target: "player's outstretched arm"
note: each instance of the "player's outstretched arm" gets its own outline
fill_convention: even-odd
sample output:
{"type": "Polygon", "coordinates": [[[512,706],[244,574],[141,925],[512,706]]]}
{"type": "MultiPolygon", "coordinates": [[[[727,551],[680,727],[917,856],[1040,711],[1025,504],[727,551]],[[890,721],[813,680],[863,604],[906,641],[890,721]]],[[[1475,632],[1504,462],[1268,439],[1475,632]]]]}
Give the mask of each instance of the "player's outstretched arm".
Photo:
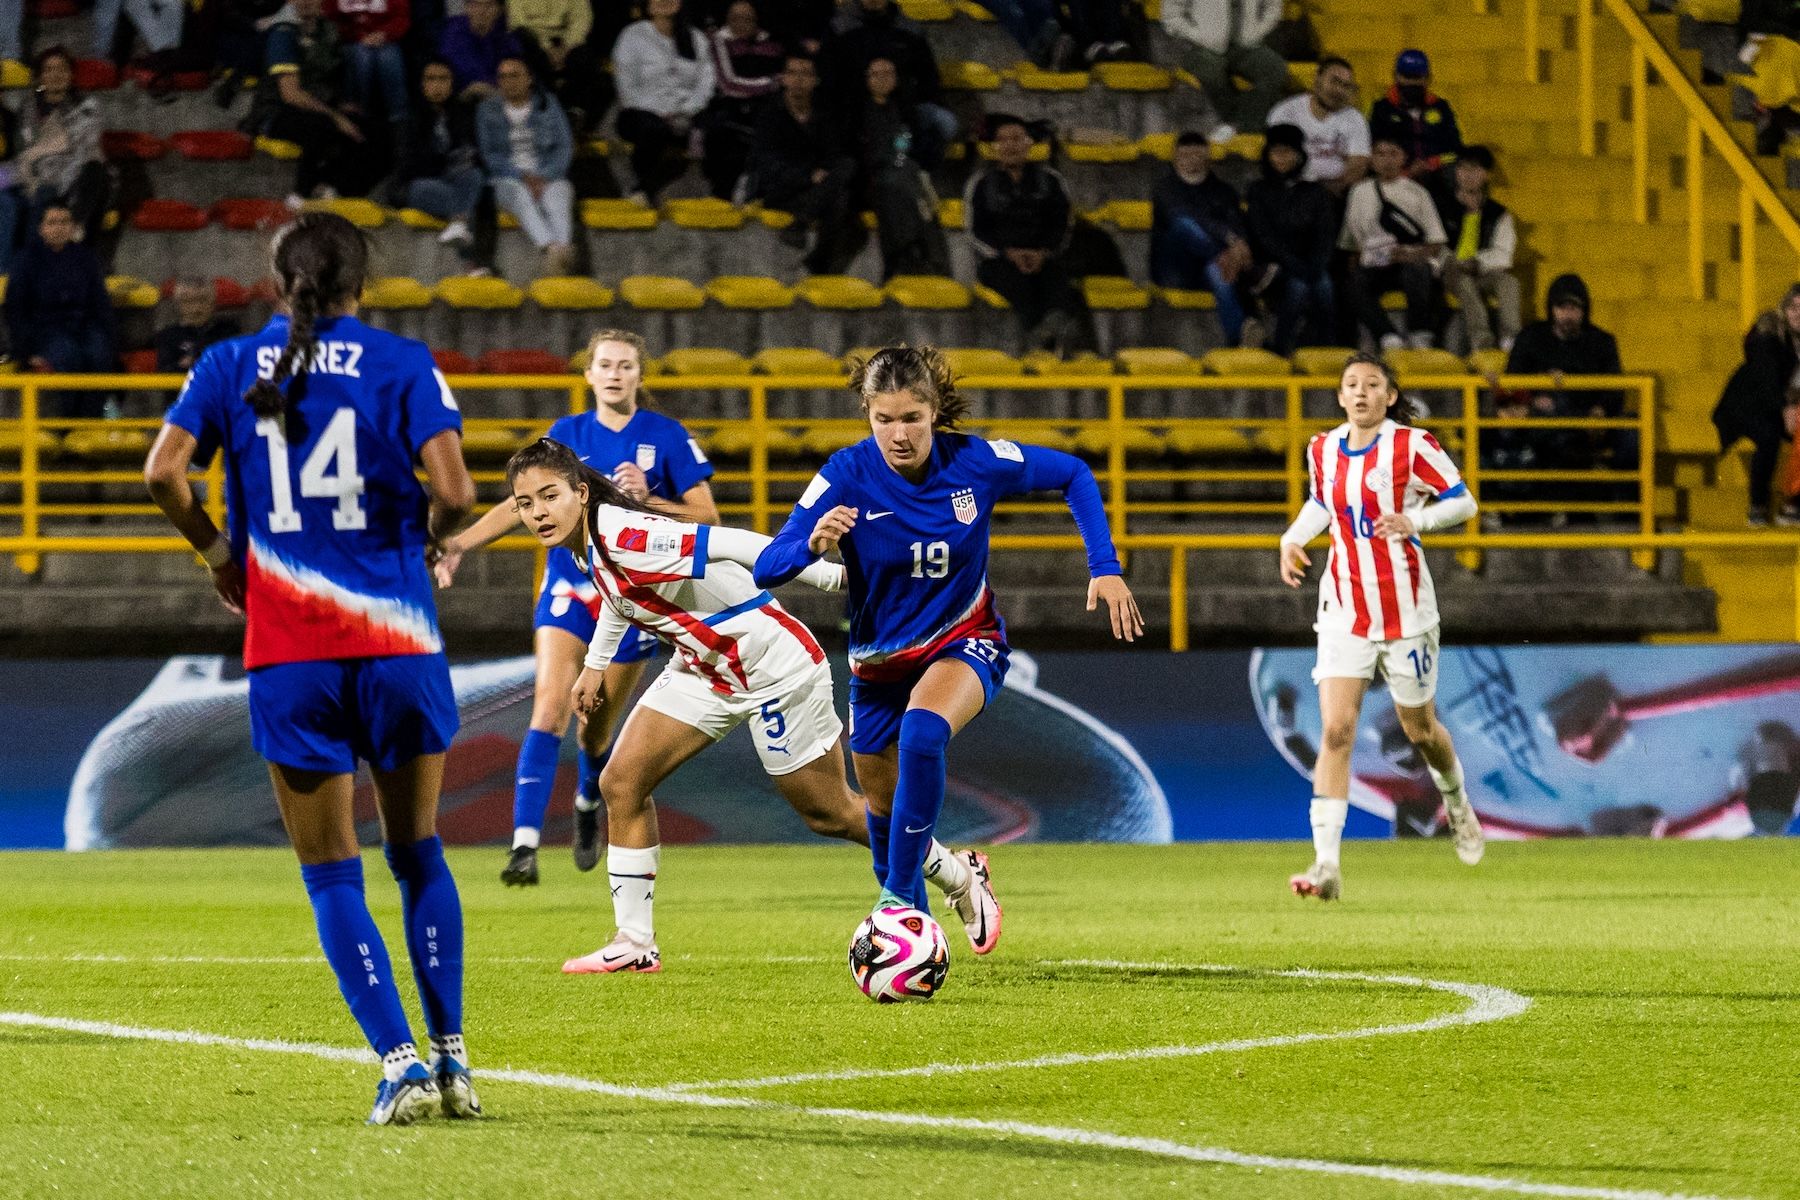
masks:
{"type": "Polygon", "coordinates": [[[154,502],[210,568],[215,590],[226,607],[235,613],[243,614],[245,582],[241,567],[231,558],[228,542],[195,497],[188,475],[199,442],[187,429],[165,423],[147,458],[144,469],[145,483],[154,502]]]}
{"type": "Polygon", "coordinates": [[[472,525],[459,533],[441,539],[434,569],[437,585],[443,589],[452,586],[455,574],[464,555],[487,545],[511,532],[521,524],[513,498],[508,495],[484,514],[472,525]]]}
{"type": "MultiPolygon", "coordinates": [[[[709,527],[708,552],[712,559],[734,562],[754,571],[762,554],[773,542],[772,538],[751,531],[713,525],[709,527]]],[[[817,560],[799,572],[797,578],[802,582],[826,592],[841,591],[845,585],[846,573],[843,565],[817,560]]]]}

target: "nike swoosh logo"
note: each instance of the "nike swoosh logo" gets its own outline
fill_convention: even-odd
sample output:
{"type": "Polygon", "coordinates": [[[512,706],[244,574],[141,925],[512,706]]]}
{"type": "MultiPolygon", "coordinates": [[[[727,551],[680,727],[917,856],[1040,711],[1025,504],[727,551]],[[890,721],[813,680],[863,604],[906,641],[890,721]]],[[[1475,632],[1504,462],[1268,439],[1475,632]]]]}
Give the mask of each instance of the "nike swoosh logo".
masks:
{"type": "Polygon", "coordinates": [[[867,519],[872,521],[893,514],[892,509],[887,511],[871,512],[867,514],[867,519]]]}
{"type": "Polygon", "coordinates": [[[632,954],[625,954],[615,955],[602,953],[602,961],[608,963],[619,961],[635,956],[632,954]]]}
{"type": "Polygon", "coordinates": [[[916,828],[910,827],[905,827],[905,832],[909,834],[916,834],[925,832],[931,827],[929,825],[916,828]]]}
{"type": "Polygon", "coordinates": [[[519,777],[515,782],[520,785],[531,784],[541,782],[541,777],[519,777]]]}

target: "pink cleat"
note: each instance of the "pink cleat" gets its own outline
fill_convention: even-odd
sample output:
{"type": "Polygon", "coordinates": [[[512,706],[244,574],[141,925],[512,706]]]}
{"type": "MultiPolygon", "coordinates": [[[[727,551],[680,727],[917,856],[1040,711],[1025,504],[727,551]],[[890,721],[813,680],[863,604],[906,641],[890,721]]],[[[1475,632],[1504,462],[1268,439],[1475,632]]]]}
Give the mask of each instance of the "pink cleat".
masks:
{"type": "Polygon", "coordinates": [[[1339,868],[1334,864],[1315,862],[1306,872],[1292,876],[1288,884],[1295,895],[1305,897],[1315,897],[1324,902],[1338,899],[1341,892],[1341,876],[1339,868]]]}
{"type": "Polygon", "coordinates": [[[955,910],[962,921],[973,951],[978,955],[986,955],[997,946],[1001,933],[1003,911],[992,890],[988,856],[978,851],[964,851],[959,854],[970,874],[970,883],[959,892],[947,894],[945,898],[955,910]]]}
{"type": "Polygon", "coordinates": [[[654,942],[643,945],[621,930],[607,945],[585,956],[567,960],[562,967],[563,974],[598,974],[624,972],[647,973],[660,973],[662,969],[659,951],[654,942]]]}

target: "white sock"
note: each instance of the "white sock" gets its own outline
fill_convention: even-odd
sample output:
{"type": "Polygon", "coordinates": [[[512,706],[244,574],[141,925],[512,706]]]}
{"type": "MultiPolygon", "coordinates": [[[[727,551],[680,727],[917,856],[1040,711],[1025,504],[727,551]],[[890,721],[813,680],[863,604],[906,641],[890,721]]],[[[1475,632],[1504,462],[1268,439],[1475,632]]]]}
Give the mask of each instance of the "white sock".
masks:
{"type": "Polygon", "coordinates": [[[957,893],[969,885],[970,869],[960,856],[933,838],[923,868],[924,878],[945,894],[957,893]]]}
{"type": "Polygon", "coordinates": [[[1442,797],[1448,799],[1452,794],[1462,791],[1464,784],[1464,776],[1460,759],[1455,759],[1451,773],[1447,776],[1427,763],[1429,773],[1442,797]]]}
{"type": "Polygon", "coordinates": [[[517,827],[514,832],[513,849],[524,847],[538,849],[540,842],[540,830],[533,827],[517,827]]]}
{"type": "Polygon", "coordinates": [[[1319,862],[1334,866],[1339,864],[1341,840],[1349,806],[1347,800],[1313,797],[1309,813],[1316,858],[1319,862]]]}
{"type": "Polygon", "coordinates": [[[608,845],[607,865],[617,928],[641,944],[648,945],[654,941],[654,929],[652,912],[655,880],[660,858],[660,846],[639,849],[608,845]]]}
{"type": "Polygon", "coordinates": [[[430,1038],[431,1057],[433,1061],[445,1058],[453,1059],[465,1067],[469,1065],[463,1036],[459,1033],[430,1038]]]}
{"type": "Polygon", "coordinates": [[[382,1065],[385,1079],[389,1081],[399,1081],[409,1066],[419,1062],[415,1044],[409,1041],[395,1048],[382,1058],[382,1065]]]}

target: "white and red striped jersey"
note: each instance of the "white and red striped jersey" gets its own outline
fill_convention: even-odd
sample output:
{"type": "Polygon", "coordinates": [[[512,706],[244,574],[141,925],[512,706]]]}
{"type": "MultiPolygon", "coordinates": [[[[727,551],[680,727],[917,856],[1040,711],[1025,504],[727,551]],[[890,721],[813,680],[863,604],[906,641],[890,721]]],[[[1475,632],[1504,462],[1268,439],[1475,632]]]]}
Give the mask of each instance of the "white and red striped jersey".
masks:
{"type": "Polygon", "coordinates": [[[1372,443],[1358,452],[1348,449],[1349,423],[1315,436],[1308,446],[1309,502],[1320,504],[1330,516],[1331,550],[1322,579],[1317,628],[1380,641],[1416,636],[1437,626],[1439,618],[1434,589],[1418,538],[1376,537],[1373,526],[1380,517],[1467,493],[1456,466],[1431,433],[1386,420],[1372,443]]]}
{"type": "Polygon", "coordinates": [[[629,623],[660,638],[674,648],[679,668],[701,676],[715,692],[728,696],[756,690],[824,661],[824,653],[808,629],[754,582],[749,570],[735,561],[708,558],[709,527],[601,504],[591,512],[585,553],[577,558],[602,595],[593,647],[609,658],[629,623]]]}

